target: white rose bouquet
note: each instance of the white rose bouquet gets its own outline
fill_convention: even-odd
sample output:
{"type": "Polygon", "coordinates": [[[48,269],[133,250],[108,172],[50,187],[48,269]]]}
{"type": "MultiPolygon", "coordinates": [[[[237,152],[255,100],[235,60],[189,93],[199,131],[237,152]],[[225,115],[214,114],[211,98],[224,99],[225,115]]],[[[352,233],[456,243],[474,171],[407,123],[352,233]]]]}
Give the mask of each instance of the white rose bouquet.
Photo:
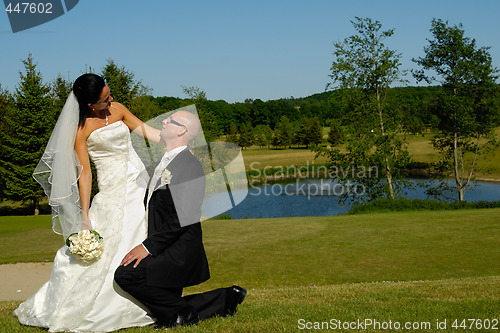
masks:
{"type": "Polygon", "coordinates": [[[66,240],[66,244],[68,247],[71,254],[77,259],[87,264],[91,263],[95,261],[99,260],[104,250],[104,245],[103,238],[97,231],[93,230],[83,230],[79,232],[71,234],[66,240]]]}

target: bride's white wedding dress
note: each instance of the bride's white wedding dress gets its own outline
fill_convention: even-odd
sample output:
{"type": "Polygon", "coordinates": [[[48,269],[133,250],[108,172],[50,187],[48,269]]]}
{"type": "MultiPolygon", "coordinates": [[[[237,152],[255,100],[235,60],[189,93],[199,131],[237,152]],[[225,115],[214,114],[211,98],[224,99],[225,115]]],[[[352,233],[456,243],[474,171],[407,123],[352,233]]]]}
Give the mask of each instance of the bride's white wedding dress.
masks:
{"type": "Polygon", "coordinates": [[[147,180],[144,166],[131,145],[130,133],[128,128],[121,120],[91,132],[87,142],[89,155],[96,167],[98,177],[99,193],[94,196],[89,213],[94,229],[104,237],[105,249],[100,260],[90,265],[82,264],[73,257],[66,246],[58,250],[54,261],[50,279],[38,291],[19,306],[14,312],[22,324],[48,328],[50,332],[66,331],[75,332],[107,332],[127,327],[148,325],[154,322],[142,305],[118,287],[114,281],[114,272],[127,252],[145,239],[147,234],[147,224],[143,202],[147,180]]]}

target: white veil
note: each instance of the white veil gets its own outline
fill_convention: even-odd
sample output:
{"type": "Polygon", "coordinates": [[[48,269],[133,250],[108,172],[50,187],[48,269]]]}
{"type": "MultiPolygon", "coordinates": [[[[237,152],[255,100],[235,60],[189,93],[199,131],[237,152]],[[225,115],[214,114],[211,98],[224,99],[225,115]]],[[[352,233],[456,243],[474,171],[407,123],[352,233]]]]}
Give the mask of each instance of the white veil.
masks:
{"type": "Polygon", "coordinates": [[[34,179],[40,183],[49,199],[49,204],[52,209],[52,217],[53,231],[58,234],[62,234],[66,240],[71,233],[80,231],[82,226],[82,214],[78,184],[78,180],[80,176],[82,169],[74,149],[76,134],[78,128],[79,116],[79,105],[76,96],[71,92],[61,112],[44,153],[33,174],[34,179]]]}

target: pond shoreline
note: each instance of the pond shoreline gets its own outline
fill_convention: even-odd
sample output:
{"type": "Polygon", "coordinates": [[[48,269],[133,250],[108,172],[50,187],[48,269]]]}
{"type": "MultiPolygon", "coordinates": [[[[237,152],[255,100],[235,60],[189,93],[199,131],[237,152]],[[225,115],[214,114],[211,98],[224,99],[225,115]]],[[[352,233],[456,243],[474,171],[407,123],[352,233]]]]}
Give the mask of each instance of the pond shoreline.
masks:
{"type": "MultiPolygon", "coordinates": [[[[260,183],[267,182],[274,183],[278,183],[282,182],[285,183],[293,181],[297,179],[336,179],[331,177],[320,177],[319,175],[315,177],[304,177],[296,175],[294,176],[290,175],[286,176],[282,175],[278,176],[253,176],[247,174],[247,178],[248,184],[260,183]]],[[[406,178],[408,179],[413,178],[425,180],[434,180],[438,178],[429,177],[429,174],[417,173],[410,173],[406,178]]],[[[476,182],[480,182],[500,184],[500,179],[494,178],[487,178],[479,177],[471,181],[476,182]]],[[[455,179],[452,177],[447,177],[444,179],[455,179]]]]}

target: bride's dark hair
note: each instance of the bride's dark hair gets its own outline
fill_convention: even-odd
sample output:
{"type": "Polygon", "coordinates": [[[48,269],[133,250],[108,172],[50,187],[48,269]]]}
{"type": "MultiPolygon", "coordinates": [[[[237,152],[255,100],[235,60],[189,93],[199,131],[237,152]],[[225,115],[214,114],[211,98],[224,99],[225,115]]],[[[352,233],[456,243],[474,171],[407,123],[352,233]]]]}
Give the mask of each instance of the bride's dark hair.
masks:
{"type": "Polygon", "coordinates": [[[104,79],[96,74],[89,73],[82,75],[75,80],[73,87],[73,92],[77,98],[79,105],[79,127],[83,127],[88,116],[90,112],[90,107],[87,105],[96,103],[99,99],[102,91],[105,85],[104,79]]]}

